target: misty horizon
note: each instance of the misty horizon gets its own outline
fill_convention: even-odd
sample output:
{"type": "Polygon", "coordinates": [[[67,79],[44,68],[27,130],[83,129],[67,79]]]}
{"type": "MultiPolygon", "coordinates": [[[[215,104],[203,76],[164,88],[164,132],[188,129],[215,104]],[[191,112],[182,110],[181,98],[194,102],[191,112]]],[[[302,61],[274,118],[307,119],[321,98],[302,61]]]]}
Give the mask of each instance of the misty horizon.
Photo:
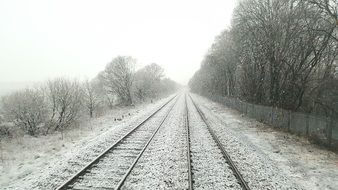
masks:
{"type": "Polygon", "coordinates": [[[224,2],[216,0],[211,3],[204,1],[187,1],[183,3],[179,1],[173,1],[165,3],[150,0],[141,2],[135,1],[120,2],[102,1],[98,2],[88,1],[60,1],[56,2],[38,1],[4,1],[0,3],[0,24],[3,28],[0,34],[0,48],[1,52],[0,61],[2,68],[0,76],[0,81],[7,83],[17,83],[29,81],[40,82],[53,78],[60,77],[86,79],[92,79],[115,57],[119,55],[131,56],[137,60],[137,69],[151,63],[156,63],[164,68],[166,76],[179,83],[185,85],[199,67],[202,60],[216,36],[230,24],[232,12],[237,0],[224,2]]]}

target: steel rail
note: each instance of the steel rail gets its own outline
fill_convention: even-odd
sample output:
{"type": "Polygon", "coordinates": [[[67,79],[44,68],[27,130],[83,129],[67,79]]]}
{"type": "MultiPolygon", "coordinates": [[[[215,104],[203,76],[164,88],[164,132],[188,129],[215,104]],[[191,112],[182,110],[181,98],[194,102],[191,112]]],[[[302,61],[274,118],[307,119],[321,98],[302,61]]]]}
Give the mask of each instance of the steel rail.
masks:
{"type": "Polygon", "coordinates": [[[189,190],[193,190],[192,170],[191,161],[191,153],[190,148],[191,144],[190,135],[190,129],[189,116],[189,112],[187,102],[187,95],[185,95],[185,119],[186,133],[187,151],[187,155],[188,173],[188,188],[189,190]]]}
{"type": "Polygon", "coordinates": [[[146,144],[143,148],[142,150],[134,161],[132,165],[130,166],[128,170],[122,178],[118,184],[115,188],[117,190],[121,189],[121,188],[124,184],[124,183],[137,163],[138,161],[141,157],[153,139],[154,137],[162,126],[164,122],[165,122],[173,108],[176,104],[178,100],[177,98],[175,102],[172,107],[171,105],[169,110],[165,116],[160,123],[156,130],[155,130],[150,138],[146,144]]]}
{"type": "Polygon", "coordinates": [[[122,137],[118,140],[112,145],[105,150],[99,155],[95,158],[89,163],[81,169],[75,174],[62,184],[58,187],[57,186],[56,190],[65,190],[69,188],[79,177],[85,174],[88,170],[102,159],[105,155],[133,133],[140,127],[142,126],[155,115],[167,105],[174,100],[177,96],[176,94],[175,96],[171,98],[159,108],[144,120],[135,127],[128,132],[122,137]]]}
{"type": "Polygon", "coordinates": [[[211,127],[205,115],[199,107],[192,98],[190,94],[189,95],[189,96],[193,104],[203,121],[206,125],[210,134],[212,135],[213,140],[214,140],[221,151],[224,157],[227,161],[236,178],[238,179],[239,183],[242,187],[245,190],[250,190],[250,189],[247,182],[246,182],[236,166],[232,160],[230,156],[224,148],[218,137],[216,135],[214,131],[211,127]]]}

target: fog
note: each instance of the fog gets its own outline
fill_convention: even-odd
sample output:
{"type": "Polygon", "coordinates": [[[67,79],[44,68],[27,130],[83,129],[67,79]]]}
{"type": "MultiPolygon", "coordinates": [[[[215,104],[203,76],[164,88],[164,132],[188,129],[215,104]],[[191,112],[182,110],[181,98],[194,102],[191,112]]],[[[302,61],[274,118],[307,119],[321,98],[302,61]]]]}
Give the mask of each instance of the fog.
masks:
{"type": "Polygon", "coordinates": [[[230,24],[232,11],[236,3],[235,1],[213,0],[198,1],[194,0],[184,1],[177,0],[165,1],[148,0],[144,1],[86,1],[80,0],[68,1],[64,0],[56,1],[24,1],[13,0],[9,1],[0,1],[0,72],[1,91],[5,88],[4,83],[14,82],[18,83],[37,82],[60,76],[73,77],[82,79],[95,77],[99,71],[103,70],[106,64],[119,55],[128,55],[137,59],[138,67],[151,63],[157,63],[165,69],[165,75],[182,84],[186,84],[194,72],[198,69],[205,54],[216,36],[230,24]]]}

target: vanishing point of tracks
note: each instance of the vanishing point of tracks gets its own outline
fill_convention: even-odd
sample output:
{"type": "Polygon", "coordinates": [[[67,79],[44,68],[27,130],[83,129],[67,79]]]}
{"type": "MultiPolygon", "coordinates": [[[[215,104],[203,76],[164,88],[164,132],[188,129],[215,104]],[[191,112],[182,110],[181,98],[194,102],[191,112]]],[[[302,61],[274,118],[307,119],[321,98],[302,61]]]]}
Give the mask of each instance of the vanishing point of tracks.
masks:
{"type": "MultiPolygon", "coordinates": [[[[124,183],[150,143],[168,117],[171,111],[179,98],[175,96],[168,101],[152,114],[122,137],[98,156],[91,162],[57,188],[58,190],[75,189],[79,190],[96,189],[121,189],[124,183]],[[162,117],[158,119],[152,119],[160,115],[162,117]],[[162,110],[163,113],[158,113],[162,110]]],[[[221,152],[226,163],[233,173],[242,189],[248,190],[250,189],[230,157],[224,149],[218,138],[210,126],[204,114],[189,95],[189,98],[196,109],[200,117],[208,128],[208,132],[211,134],[212,138],[221,152]]],[[[186,94],[185,99],[186,119],[185,124],[186,128],[187,154],[188,189],[194,189],[195,178],[194,177],[193,163],[194,158],[191,152],[191,139],[188,104],[187,101],[188,97],[186,94]]],[[[205,152],[204,154],[209,154],[205,152]]]]}

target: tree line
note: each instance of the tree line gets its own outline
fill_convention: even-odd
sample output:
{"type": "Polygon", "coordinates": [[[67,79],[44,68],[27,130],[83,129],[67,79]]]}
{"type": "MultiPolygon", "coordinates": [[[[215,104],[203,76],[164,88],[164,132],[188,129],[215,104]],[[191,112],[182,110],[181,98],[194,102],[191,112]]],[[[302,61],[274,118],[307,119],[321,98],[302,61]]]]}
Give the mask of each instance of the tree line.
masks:
{"type": "Polygon", "coordinates": [[[337,118],[338,114],[338,61],[337,57],[338,51],[338,2],[334,0],[241,0],[234,11],[231,27],[223,31],[215,40],[202,62],[201,67],[194,75],[189,83],[190,88],[195,92],[206,95],[210,93],[225,96],[234,97],[252,103],[283,108],[290,110],[329,116],[337,118]]]}
{"type": "MultiPolygon", "coordinates": [[[[158,98],[172,93],[177,90],[179,84],[164,76],[164,69],[157,64],[150,64],[136,71],[135,68],[136,63],[135,59],[129,56],[118,56],[108,63],[105,69],[90,81],[81,82],[65,78],[57,78],[48,81],[38,87],[25,89],[14,92],[1,98],[1,113],[2,117],[0,123],[11,123],[13,128],[21,130],[30,135],[35,136],[42,134],[47,134],[56,131],[63,131],[64,129],[75,125],[79,118],[85,115],[92,117],[102,114],[105,110],[112,109],[116,106],[132,106],[136,102],[141,102],[158,98]]],[[[0,132],[4,135],[9,134],[10,126],[6,126],[2,125],[0,132]]]]}

